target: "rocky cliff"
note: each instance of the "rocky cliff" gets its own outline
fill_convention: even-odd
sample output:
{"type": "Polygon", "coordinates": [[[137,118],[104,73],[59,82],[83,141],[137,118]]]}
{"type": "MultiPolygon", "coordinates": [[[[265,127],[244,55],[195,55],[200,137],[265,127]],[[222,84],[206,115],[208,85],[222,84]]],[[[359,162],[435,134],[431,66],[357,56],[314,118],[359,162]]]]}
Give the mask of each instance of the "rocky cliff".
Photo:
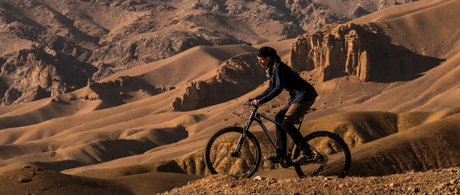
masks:
{"type": "Polygon", "coordinates": [[[256,88],[266,80],[264,70],[258,66],[255,53],[248,53],[233,57],[221,64],[218,68],[215,76],[207,80],[191,82],[182,96],[178,98],[172,103],[174,110],[187,111],[227,101],[240,96],[256,88]]]}
{"type": "Polygon", "coordinates": [[[46,97],[52,97],[86,86],[88,80],[96,69],[90,65],[79,61],[73,56],[56,51],[46,46],[37,47],[36,45],[30,48],[20,50],[11,54],[10,58],[0,58],[2,62],[0,65],[0,93],[1,105],[7,105],[28,102],[46,97]]]}
{"type": "Polygon", "coordinates": [[[323,73],[323,81],[329,80],[346,75],[356,76],[362,81],[392,82],[413,79],[419,77],[421,73],[437,65],[444,60],[421,55],[416,52],[392,43],[389,37],[386,36],[383,28],[392,28],[388,26],[383,27],[371,24],[369,25],[359,25],[351,23],[337,25],[332,25],[297,37],[292,47],[290,60],[293,68],[298,71],[317,69],[323,73]]]}

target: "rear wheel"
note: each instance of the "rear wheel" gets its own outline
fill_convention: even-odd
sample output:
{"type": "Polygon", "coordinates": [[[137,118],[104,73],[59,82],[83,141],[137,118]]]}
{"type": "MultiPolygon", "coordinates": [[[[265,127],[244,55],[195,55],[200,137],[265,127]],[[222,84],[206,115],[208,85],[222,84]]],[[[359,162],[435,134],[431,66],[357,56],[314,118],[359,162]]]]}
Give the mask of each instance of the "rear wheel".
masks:
{"type": "MultiPolygon", "coordinates": [[[[312,146],[319,154],[317,154],[317,159],[313,162],[306,162],[303,164],[295,165],[295,169],[299,177],[304,178],[308,176],[324,175],[325,176],[338,176],[339,178],[343,178],[347,175],[351,165],[351,156],[350,151],[345,141],[339,136],[333,133],[325,131],[318,131],[310,134],[305,137],[306,142],[312,146]]],[[[294,158],[296,158],[300,155],[300,151],[297,148],[294,153],[294,158]]]]}
{"type": "Polygon", "coordinates": [[[246,136],[242,145],[239,153],[235,155],[234,151],[239,141],[243,134],[243,129],[240,127],[228,127],[219,131],[212,136],[208,142],[204,154],[205,162],[208,169],[212,174],[221,174],[234,175],[242,177],[251,177],[257,169],[261,160],[261,152],[259,143],[254,135],[250,132],[246,132],[246,136]]]}

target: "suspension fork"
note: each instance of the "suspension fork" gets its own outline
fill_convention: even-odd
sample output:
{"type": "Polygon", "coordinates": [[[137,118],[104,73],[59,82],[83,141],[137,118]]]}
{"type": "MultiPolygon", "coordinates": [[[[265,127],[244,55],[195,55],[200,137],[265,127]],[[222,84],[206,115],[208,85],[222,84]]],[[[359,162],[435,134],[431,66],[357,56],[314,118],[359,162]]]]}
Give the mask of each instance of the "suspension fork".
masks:
{"type": "Polygon", "coordinates": [[[240,154],[240,150],[242,146],[247,135],[246,132],[250,131],[249,130],[249,128],[254,120],[258,120],[258,118],[256,116],[257,111],[258,107],[255,107],[248,120],[243,128],[243,130],[242,134],[239,139],[237,143],[236,147],[232,153],[231,154],[232,157],[238,157],[240,154]]]}

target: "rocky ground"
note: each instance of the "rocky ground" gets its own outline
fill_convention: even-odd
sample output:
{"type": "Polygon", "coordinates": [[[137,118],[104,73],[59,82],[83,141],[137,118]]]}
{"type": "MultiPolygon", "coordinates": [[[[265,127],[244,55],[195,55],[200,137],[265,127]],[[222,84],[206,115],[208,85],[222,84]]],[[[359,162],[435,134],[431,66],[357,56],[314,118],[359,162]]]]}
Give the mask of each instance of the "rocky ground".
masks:
{"type": "Polygon", "coordinates": [[[268,178],[257,176],[250,178],[238,178],[233,176],[215,175],[191,182],[187,185],[180,188],[176,188],[163,194],[290,194],[294,195],[307,194],[460,194],[460,167],[453,167],[451,168],[432,170],[425,172],[408,172],[404,174],[398,174],[379,177],[347,177],[343,179],[322,176],[303,179],[295,178],[284,179],[268,178]]]}

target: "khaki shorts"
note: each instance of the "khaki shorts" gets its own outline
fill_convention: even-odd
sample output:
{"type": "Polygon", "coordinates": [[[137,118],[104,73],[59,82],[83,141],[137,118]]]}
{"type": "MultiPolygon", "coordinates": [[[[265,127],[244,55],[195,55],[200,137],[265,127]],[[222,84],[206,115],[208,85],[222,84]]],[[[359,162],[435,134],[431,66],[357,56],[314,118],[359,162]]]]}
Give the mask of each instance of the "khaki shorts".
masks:
{"type": "Polygon", "coordinates": [[[311,107],[314,103],[316,99],[316,98],[313,99],[305,102],[299,103],[294,103],[289,106],[290,105],[286,105],[280,110],[285,110],[286,112],[284,119],[286,121],[291,123],[292,124],[297,124],[295,123],[299,122],[300,118],[304,116],[304,115],[311,107]]]}

